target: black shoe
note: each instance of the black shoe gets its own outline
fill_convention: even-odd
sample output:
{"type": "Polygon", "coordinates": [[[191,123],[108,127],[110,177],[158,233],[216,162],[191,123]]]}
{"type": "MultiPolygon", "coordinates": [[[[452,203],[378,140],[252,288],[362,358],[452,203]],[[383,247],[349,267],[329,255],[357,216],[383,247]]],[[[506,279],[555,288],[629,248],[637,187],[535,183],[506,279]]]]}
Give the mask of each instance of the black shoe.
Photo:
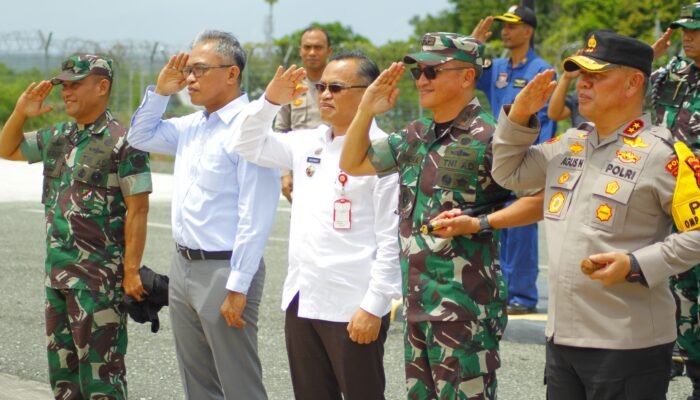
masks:
{"type": "Polygon", "coordinates": [[[515,302],[513,302],[507,306],[507,313],[510,315],[514,315],[533,314],[537,312],[536,307],[527,307],[519,303],[515,302]]]}

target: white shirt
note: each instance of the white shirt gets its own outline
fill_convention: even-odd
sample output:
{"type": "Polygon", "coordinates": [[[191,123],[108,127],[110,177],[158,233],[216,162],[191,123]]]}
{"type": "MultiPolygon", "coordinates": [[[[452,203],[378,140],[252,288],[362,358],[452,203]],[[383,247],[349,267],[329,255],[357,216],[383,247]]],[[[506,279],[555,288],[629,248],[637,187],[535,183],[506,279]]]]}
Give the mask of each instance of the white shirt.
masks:
{"type": "MultiPolygon", "coordinates": [[[[332,137],[331,129],[324,125],[314,129],[279,133],[272,131],[272,122],[280,107],[266,101],[262,95],[261,99],[249,104],[244,112],[247,116],[234,136],[233,145],[236,152],[244,158],[261,166],[285,168],[293,171],[294,200],[292,206],[289,247],[289,267],[283,290],[282,306],[285,310],[298,292],[299,296],[298,317],[346,323],[360,307],[371,314],[381,317],[390,311],[392,298],[399,298],[401,293],[398,236],[398,176],[394,174],[381,178],[375,176],[361,177],[348,176],[344,197],[352,201],[351,230],[338,230],[333,227],[334,202],[342,197],[341,192],[339,160],[345,136],[332,137]]],[[[386,135],[373,123],[370,135],[374,138],[386,135]]]]}
{"type": "Polygon", "coordinates": [[[241,159],[238,154],[227,149],[232,133],[240,124],[239,112],[248,104],[247,94],[242,95],[212,114],[200,111],[179,118],[161,119],[170,97],[158,95],[152,86],[147,89],[143,102],[133,116],[127,139],[129,143],[137,149],[175,155],[173,196],[172,203],[172,232],[176,242],[191,249],[210,251],[232,251],[231,265],[232,271],[226,284],[228,290],[246,293],[259,265],[274,219],[279,196],[280,184],[278,172],[274,169],[262,168],[241,159]]]}

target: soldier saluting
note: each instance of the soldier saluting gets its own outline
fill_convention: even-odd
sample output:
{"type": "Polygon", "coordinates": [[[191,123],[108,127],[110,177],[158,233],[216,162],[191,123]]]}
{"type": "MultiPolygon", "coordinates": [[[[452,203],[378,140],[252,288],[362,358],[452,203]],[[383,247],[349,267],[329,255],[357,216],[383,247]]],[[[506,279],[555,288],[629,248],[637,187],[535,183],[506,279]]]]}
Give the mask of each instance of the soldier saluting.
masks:
{"type": "Polygon", "coordinates": [[[107,108],[113,73],[111,60],[97,55],[82,54],[69,57],[62,63],[62,72],[50,81],[30,84],[18,100],[15,108],[0,134],[0,157],[17,161],[42,162],[44,179],[42,200],[47,226],[45,271],[46,319],[48,342],[49,379],[56,399],[85,398],[125,399],[127,395],[125,361],[127,338],[127,317],[121,302],[123,292],[139,300],[145,295],[138,271],[145,243],[149,193],[152,187],[148,154],[132,148],[126,141],[126,128],[116,121],[107,108]],[[60,85],[66,112],[73,120],[24,134],[23,127],[28,118],[39,116],[52,110],[43,103],[54,85],[60,85]]]}
{"type": "Polygon", "coordinates": [[[373,116],[393,108],[398,96],[396,86],[404,71],[404,63],[394,63],[366,90],[347,134],[340,163],[341,168],[353,175],[384,175],[398,171],[400,178],[399,216],[400,260],[403,276],[403,292],[406,314],[405,352],[408,356],[405,365],[409,398],[496,398],[496,370],[500,367],[499,342],[506,325],[506,288],[498,263],[498,235],[491,234],[491,229],[535,222],[541,218],[541,197],[533,197],[520,200],[500,211],[486,210],[478,216],[461,215],[460,210],[501,202],[512,194],[495,183],[490,176],[492,119],[481,107],[473,92],[483,65],[483,44],[468,36],[451,33],[429,33],[422,36],[422,52],[406,55],[404,62],[417,65],[410,71],[416,82],[422,106],[432,111],[435,119],[423,118],[408,125],[404,130],[370,142],[368,134],[373,116]],[[421,233],[421,226],[431,221],[442,228],[431,233],[421,233]],[[441,354],[445,357],[428,357],[428,354],[441,354]]]}

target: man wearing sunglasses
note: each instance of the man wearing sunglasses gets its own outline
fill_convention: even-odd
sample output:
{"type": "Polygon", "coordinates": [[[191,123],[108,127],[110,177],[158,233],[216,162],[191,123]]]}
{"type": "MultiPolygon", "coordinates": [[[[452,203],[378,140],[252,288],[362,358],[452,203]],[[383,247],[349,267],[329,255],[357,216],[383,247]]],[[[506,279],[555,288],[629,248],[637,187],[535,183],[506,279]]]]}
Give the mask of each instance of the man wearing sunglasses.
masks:
{"type": "MultiPolygon", "coordinates": [[[[248,105],[245,111],[249,115],[234,138],[234,148],[243,157],[261,166],[285,168],[293,171],[296,201],[292,203],[289,243],[289,266],[282,299],[282,308],[286,310],[285,337],[295,397],[299,399],[384,399],[385,378],[383,363],[384,342],[387,336],[391,300],[400,296],[401,281],[398,258],[397,225],[398,178],[395,174],[380,179],[376,177],[350,177],[339,168],[338,163],[347,128],[352,120],[364,91],[380,72],[377,66],[361,52],[350,52],[332,56],[317,85],[321,118],[328,125],[281,134],[271,130],[272,120],[280,107],[299,97],[307,89],[298,86],[306,72],[293,66],[283,73],[281,66],[262,98],[248,105]]],[[[371,136],[379,138],[387,136],[373,123],[371,136]]]]}
{"type": "Polygon", "coordinates": [[[246,61],[245,54],[239,43],[230,33],[206,30],[195,39],[190,55],[181,53],[172,57],[159,74],[157,86],[148,88],[143,102],[133,117],[128,139],[136,148],[175,155],[172,226],[176,249],[170,274],[169,308],[180,372],[187,399],[266,399],[257,349],[257,322],[265,272],[262,254],[274,220],[280,189],[278,172],[246,162],[228,147],[230,136],[240,123],[239,114],[248,102],[247,96],[240,89],[240,77],[246,61]],[[186,88],[193,103],[205,109],[180,118],[162,119],[170,96],[186,88]]]}
{"type": "Polygon", "coordinates": [[[434,119],[422,118],[408,125],[403,131],[376,140],[368,135],[374,115],[390,110],[399,96],[396,86],[404,71],[403,63],[393,63],[365,92],[348,132],[341,159],[341,168],[353,175],[385,175],[398,171],[400,176],[399,218],[400,259],[403,276],[403,294],[406,313],[405,360],[408,395],[410,399],[455,398],[496,398],[496,369],[500,367],[499,342],[506,324],[506,292],[497,257],[497,234],[491,230],[537,221],[541,216],[541,198],[522,198],[506,209],[494,211],[492,206],[509,198],[511,193],[494,182],[490,175],[491,154],[490,143],[494,127],[492,118],[482,110],[473,92],[483,65],[483,45],[471,37],[452,33],[428,33],[422,37],[422,51],[405,56],[404,62],[417,65],[410,70],[415,78],[422,106],[432,112],[434,119]],[[432,233],[421,228],[445,210],[481,207],[487,207],[480,216],[459,216],[460,223],[445,227],[436,227],[432,233]]]}
{"type": "MultiPolygon", "coordinates": [[[[483,76],[478,80],[477,88],[485,93],[490,103],[492,113],[495,119],[503,105],[512,103],[515,97],[536,74],[552,67],[535,53],[531,46],[538,20],[534,11],[524,6],[512,6],[502,15],[484,18],[474,30],[473,35],[484,43],[491,35],[490,29],[494,20],[502,21],[501,37],[505,48],[509,49],[509,57],[495,59],[489,68],[485,66],[483,76]]],[[[532,313],[536,312],[538,293],[536,282],[538,273],[538,235],[536,223],[531,225],[503,230],[501,238],[500,259],[502,268],[508,287],[508,313],[513,315],[532,313]]],[[[542,126],[538,142],[550,140],[556,133],[557,125],[547,115],[547,104],[537,113],[542,126]]]]}
{"type": "MultiPolygon", "coordinates": [[[[283,106],[275,118],[274,127],[275,131],[284,132],[315,128],[322,124],[318,106],[318,92],[315,86],[319,81],[328,61],[328,58],[332,52],[329,34],[323,28],[316,26],[310,26],[303,31],[300,39],[299,54],[305,70],[307,74],[304,80],[300,83],[308,88],[308,91],[290,103],[283,106]]],[[[293,179],[290,171],[282,170],[282,194],[292,203],[293,179]]]]}

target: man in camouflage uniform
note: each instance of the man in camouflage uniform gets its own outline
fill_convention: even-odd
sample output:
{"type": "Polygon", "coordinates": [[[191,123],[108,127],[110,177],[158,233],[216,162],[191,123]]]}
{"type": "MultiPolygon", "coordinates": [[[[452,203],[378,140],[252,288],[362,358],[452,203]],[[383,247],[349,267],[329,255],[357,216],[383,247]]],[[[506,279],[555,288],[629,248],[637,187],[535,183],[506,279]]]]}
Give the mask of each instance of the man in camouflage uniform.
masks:
{"type": "MultiPolygon", "coordinates": [[[[659,57],[668,49],[670,37],[674,29],[681,28],[683,32],[683,46],[686,57],[676,56],[665,66],[652,73],[652,104],[655,116],[654,123],[669,129],[674,138],[687,144],[696,155],[700,153],[700,2],[682,7],[680,19],[672,23],[667,31],[653,46],[655,57],[659,57]]],[[[690,399],[700,399],[700,326],[698,322],[699,308],[698,300],[700,295],[700,268],[696,267],[671,279],[671,286],[679,303],[679,309],[677,315],[678,335],[677,343],[688,358],[686,362],[686,372],[693,384],[693,395],[690,399]]]]}
{"type": "MultiPolygon", "coordinates": [[[[332,51],[329,33],[319,26],[310,26],[303,31],[300,39],[299,54],[307,74],[302,83],[308,90],[291,103],[283,106],[277,114],[274,123],[274,131],[285,132],[316,128],[322,124],[319,109],[319,94],[315,85],[320,82],[321,77],[332,51]]],[[[282,186],[282,193],[291,204],[293,187],[291,171],[282,170],[281,182],[282,186]]]]}
{"type": "Polygon", "coordinates": [[[112,80],[112,61],[96,55],[81,54],[69,57],[62,65],[62,72],[52,80],[32,83],[20,97],[14,110],[0,134],[0,156],[7,159],[43,163],[44,186],[42,199],[45,209],[47,232],[47,254],[45,262],[46,328],[48,343],[49,377],[56,399],[125,399],[127,395],[124,358],[127,346],[127,318],[121,300],[124,291],[137,299],[143,299],[144,291],[138,272],[145,243],[149,193],[152,189],[148,155],[129,146],[126,141],[126,129],[113,118],[107,107],[112,80]],[[44,102],[54,85],[62,85],[62,95],[67,113],[73,120],[23,135],[23,127],[27,119],[52,111],[44,102]]]}
{"type": "Polygon", "coordinates": [[[541,215],[541,200],[521,199],[506,209],[469,218],[469,227],[459,232],[436,230],[434,234],[422,233],[420,228],[443,211],[493,204],[508,199],[510,192],[497,185],[490,176],[492,118],[482,110],[473,92],[483,63],[483,45],[471,37],[450,33],[428,33],[422,37],[422,52],[407,55],[404,62],[419,65],[412,69],[422,106],[432,111],[435,119],[423,118],[410,124],[402,131],[370,143],[368,133],[372,119],[376,114],[387,111],[395,104],[398,93],[396,86],[404,70],[403,63],[393,63],[366,91],[347,134],[340,165],[348,173],[356,175],[384,175],[398,171],[400,175],[399,228],[404,299],[406,314],[405,337],[405,360],[408,394],[410,399],[496,398],[496,369],[500,366],[499,343],[507,321],[505,312],[507,292],[499,266],[497,249],[498,235],[491,234],[491,228],[503,228],[513,222],[532,223],[541,215]]]}

